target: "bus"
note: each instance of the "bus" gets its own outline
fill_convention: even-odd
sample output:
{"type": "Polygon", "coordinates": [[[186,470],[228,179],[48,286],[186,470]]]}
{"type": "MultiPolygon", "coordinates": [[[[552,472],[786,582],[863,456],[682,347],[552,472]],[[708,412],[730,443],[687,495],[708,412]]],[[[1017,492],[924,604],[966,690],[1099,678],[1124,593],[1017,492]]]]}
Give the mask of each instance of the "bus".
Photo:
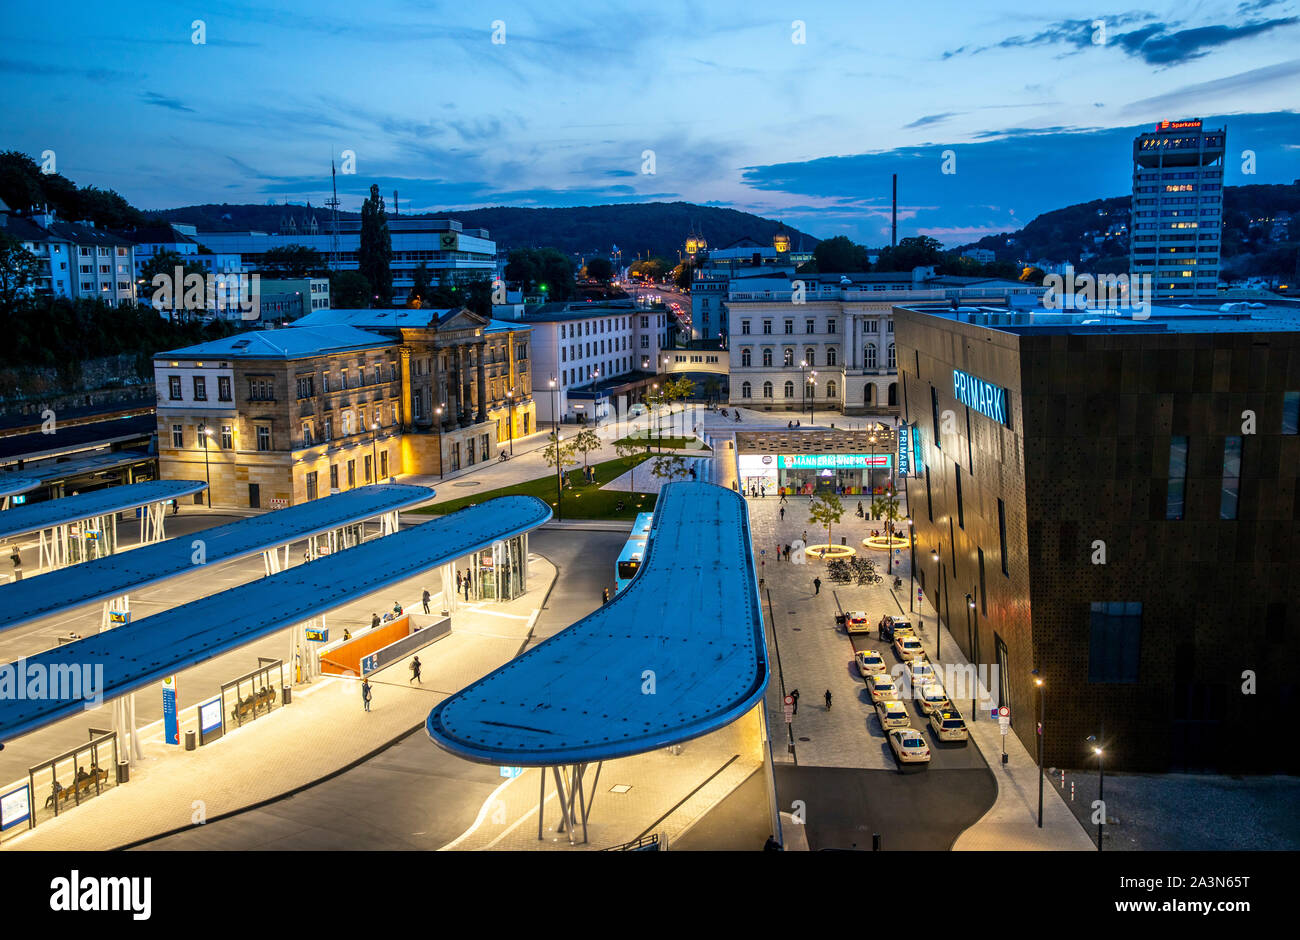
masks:
{"type": "Polygon", "coordinates": [[[638,513],[629,537],[618,557],[616,564],[615,577],[616,594],[624,589],[640,569],[644,556],[653,519],[653,513],[638,513]]]}

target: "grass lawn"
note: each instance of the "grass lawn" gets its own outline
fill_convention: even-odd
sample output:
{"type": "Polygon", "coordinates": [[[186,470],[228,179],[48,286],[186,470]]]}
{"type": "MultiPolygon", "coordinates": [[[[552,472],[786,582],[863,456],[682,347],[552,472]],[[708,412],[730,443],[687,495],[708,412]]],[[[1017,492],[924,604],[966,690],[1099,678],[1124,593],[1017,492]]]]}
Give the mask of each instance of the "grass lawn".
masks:
{"type": "MultiPolygon", "coordinates": [[[[593,465],[598,483],[592,486],[584,482],[581,466],[566,469],[573,486],[564,489],[563,516],[565,520],[588,519],[626,520],[630,524],[639,512],[653,511],[656,497],[650,494],[607,491],[600,488],[602,484],[613,480],[651,456],[640,454],[630,458],[618,458],[593,465]],[[616,512],[616,506],[621,499],[625,504],[622,512],[616,512]]],[[[438,515],[447,514],[503,495],[531,495],[543,500],[556,509],[556,477],[553,469],[549,474],[532,480],[447,501],[420,508],[416,512],[438,515]]],[[[650,470],[648,466],[643,471],[647,482],[651,479],[650,470]]]]}
{"type": "Polygon", "coordinates": [[[694,436],[663,436],[662,441],[657,434],[650,430],[634,432],[615,443],[639,443],[643,444],[648,441],[651,447],[657,450],[661,446],[665,449],[683,449],[700,451],[702,455],[710,453],[710,449],[694,436]]]}

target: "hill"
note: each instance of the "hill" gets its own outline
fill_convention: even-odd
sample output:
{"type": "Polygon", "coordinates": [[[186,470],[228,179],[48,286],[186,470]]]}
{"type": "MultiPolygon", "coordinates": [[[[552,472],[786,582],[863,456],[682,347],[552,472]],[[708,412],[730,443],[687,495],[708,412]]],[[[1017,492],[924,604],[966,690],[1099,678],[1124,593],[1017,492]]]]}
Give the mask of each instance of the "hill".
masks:
{"type": "MultiPolygon", "coordinates": [[[[550,247],[576,253],[606,253],[616,244],[622,250],[625,261],[649,255],[674,259],[689,232],[701,233],[712,246],[720,247],[746,235],[765,243],[780,231],[790,235],[793,244],[811,249],[819,240],[780,222],[732,209],[681,202],[653,202],[558,208],[494,207],[417,213],[399,218],[458,219],[466,228],[486,228],[500,249],[550,247]]],[[[148,215],[166,221],[194,224],[205,231],[232,231],[249,230],[279,232],[282,219],[292,217],[300,226],[304,218],[314,215],[319,226],[327,225],[330,210],[309,204],[250,205],[208,204],[152,212],[148,215]]],[[[358,219],[360,214],[340,211],[340,219],[358,219]]]]}

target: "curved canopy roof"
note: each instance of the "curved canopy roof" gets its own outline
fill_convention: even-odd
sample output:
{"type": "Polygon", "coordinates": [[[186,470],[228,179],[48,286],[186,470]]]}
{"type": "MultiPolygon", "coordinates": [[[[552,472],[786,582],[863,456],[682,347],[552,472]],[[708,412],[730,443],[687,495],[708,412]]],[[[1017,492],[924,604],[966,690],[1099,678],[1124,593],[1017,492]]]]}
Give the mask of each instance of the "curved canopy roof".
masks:
{"type": "Polygon", "coordinates": [[[201,492],[207,488],[207,484],[201,481],[163,480],[112,487],[13,508],[0,515],[0,539],[16,537],[65,524],[183,497],[201,492]]]}
{"type": "Polygon", "coordinates": [[[657,503],[645,561],[633,581],[608,604],[437,705],[425,726],[433,742],[459,756],[479,762],[527,766],[542,766],[610,759],[645,752],[709,733],[736,720],[762,698],[769,674],[746,505],[738,493],[710,484],[679,481],[665,486],[657,503]]]}
{"type": "Polygon", "coordinates": [[[99,634],[51,649],[0,669],[0,690],[8,683],[10,694],[0,696],[0,743],[80,711],[86,704],[83,688],[70,695],[71,676],[83,677],[102,667],[101,697],[106,701],[154,683],[167,676],[334,609],[504,539],[533,529],[551,519],[551,509],[542,501],[530,496],[500,497],[290,569],[99,634]],[[33,675],[62,679],[66,688],[46,690],[41,698],[16,698],[13,683],[33,675]]]}
{"type": "Polygon", "coordinates": [[[386,513],[419,505],[435,496],[432,488],[403,484],[374,484],[200,531],[190,537],[169,539],[6,584],[0,585],[0,631],[100,600],[119,596],[195,570],[195,539],[203,541],[204,564],[212,565],[235,560],[386,513]]]}
{"type": "Polygon", "coordinates": [[[35,489],[41,485],[43,479],[38,475],[26,475],[18,473],[11,472],[7,473],[0,473],[0,498],[19,495],[35,489]]]}

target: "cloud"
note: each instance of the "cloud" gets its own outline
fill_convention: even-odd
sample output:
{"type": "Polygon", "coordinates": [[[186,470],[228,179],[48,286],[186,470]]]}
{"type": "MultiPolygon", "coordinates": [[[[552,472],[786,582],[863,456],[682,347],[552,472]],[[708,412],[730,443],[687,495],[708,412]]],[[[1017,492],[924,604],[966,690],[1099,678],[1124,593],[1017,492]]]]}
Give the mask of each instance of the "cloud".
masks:
{"type": "Polygon", "coordinates": [[[1238,40],[1258,35],[1300,22],[1300,17],[1286,17],[1247,23],[1237,27],[1220,25],[1200,27],[1168,32],[1164,26],[1151,27],[1118,36],[1117,41],[1125,52],[1138,57],[1150,65],[1166,65],[1189,61],[1208,55],[1211,50],[1238,40]]]}
{"type": "Polygon", "coordinates": [[[177,99],[161,95],[155,92],[143,92],[139,97],[145,103],[177,111],[185,112],[196,113],[194,109],[185,105],[177,99]]]}
{"type": "Polygon", "coordinates": [[[945,122],[953,117],[958,116],[965,112],[945,112],[941,113],[923,116],[910,123],[903,126],[904,129],[911,129],[933,125],[945,122]]]}
{"type": "Polygon", "coordinates": [[[1134,114],[1172,107],[1184,108],[1189,101],[1204,102],[1210,98],[1237,92],[1260,92],[1265,85],[1281,81],[1291,82],[1300,72],[1300,58],[1279,63],[1204,82],[1184,86],[1162,94],[1134,101],[1123,109],[1123,114],[1134,114]]]}
{"type": "Polygon", "coordinates": [[[30,62],[4,58],[0,58],[0,73],[4,73],[25,76],[45,76],[50,77],[67,76],[87,79],[94,82],[137,80],[140,76],[134,73],[102,68],[84,68],[65,66],[43,62],[30,62]]]}

